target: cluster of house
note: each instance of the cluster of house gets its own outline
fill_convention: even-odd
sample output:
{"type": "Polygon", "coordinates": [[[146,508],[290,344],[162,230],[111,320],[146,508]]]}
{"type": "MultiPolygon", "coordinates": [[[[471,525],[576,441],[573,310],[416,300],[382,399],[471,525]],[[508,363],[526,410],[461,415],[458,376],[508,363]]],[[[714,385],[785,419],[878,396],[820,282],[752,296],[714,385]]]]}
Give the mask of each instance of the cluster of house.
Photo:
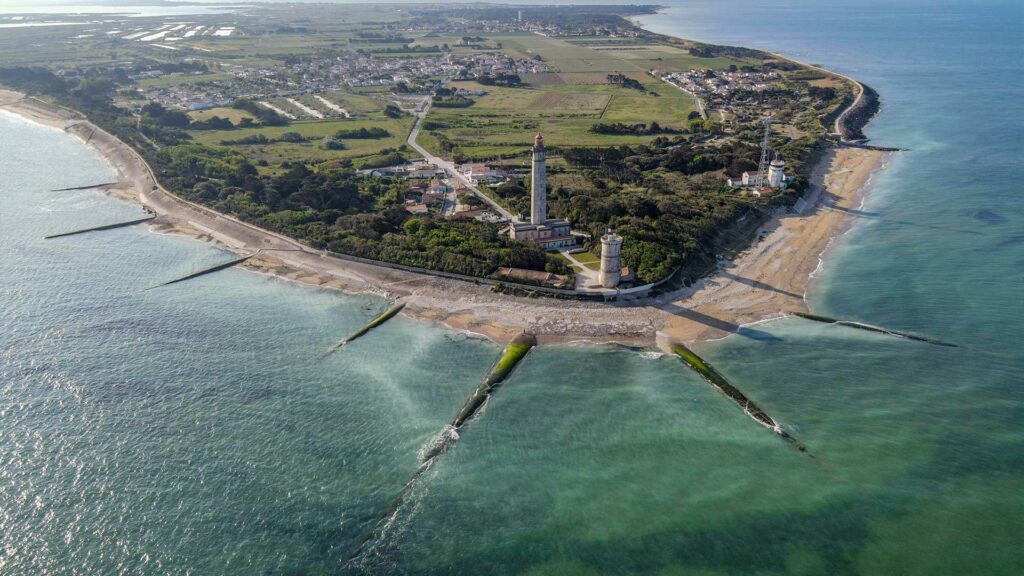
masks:
{"type": "MultiPolygon", "coordinates": [[[[376,58],[371,55],[353,53],[330,58],[316,58],[292,64],[287,69],[264,66],[258,67],[236,67],[228,71],[234,78],[205,81],[198,75],[195,82],[186,82],[174,85],[148,87],[140,91],[142,97],[165,106],[195,110],[225,105],[240,96],[258,99],[285,97],[338,90],[344,85],[354,87],[389,86],[431,79],[441,82],[453,79],[469,79],[506,74],[522,74],[546,72],[548,68],[543,62],[509,57],[502,53],[477,53],[429,55],[387,58],[376,58]]],[[[138,78],[158,76],[159,72],[154,71],[138,78]]]]}
{"type": "Polygon", "coordinates": [[[582,24],[577,24],[568,22],[558,23],[547,22],[543,23],[520,19],[512,20],[501,20],[491,19],[483,20],[471,18],[449,18],[439,24],[431,23],[429,29],[439,34],[461,35],[468,31],[487,33],[506,33],[510,32],[527,33],[533,33],[553,37],[596,36],[622,38],[633,38],[642,36],[641,30],[625,26],[582,24]]]}
{"type": "MultiPolygon", "coordinates": [[[[360,170],[356,174],[363,176],[407,179],[409,191],[406,196],[406,211],[415,214],[423,214],[442,206],[450,193],[454,192],[456,197],[472,192],[469,188],[456,179],[449,178],[445,171],[428,162],[421,160],[402,165],[360,170]]],[[[459,167],[459,172],[474,184],[493,183],[503,180],[515,174],[500,168],[493,168],[483,164],[467,164],[459,167]]],[[[473,218],[481,221],[494,222],[504,221],[502,217],[487,210],[466,209],[455,213],[456,217],[473,218]]]]}
{"type": "Polygon", "coordinates": [[[377,58],[370,54],[354,53],[326,59],[315,59],[294,64],[288,69],[292,74],[301,76],[303,85],[322,83],[333,85],[345,84],[353,87],[374,86],[388,86],[428,79],[471,79],[489,75],[539,73],[548,71],[547,65],[539,61],[513,58],[500,52],[484,52],[454,53],[381,58],[377,58]]]}
{"type": "Polygon", "coordinates": [[[413,180],[431,180],[437,178],[444,178],[445,174],[442,169],[426,161],[420,160],[400,165],[360,170],[356,173],[361,176],[383,177],[394,178],[403,178],[413,180]]]}
{"type": "Polygon", "coordinates": [[[234,100],[236,94],[241,95],[236,86],[229,87],[225,82],[201,82],[203,83],[183,84],[160,87],[150,87],[137,90],[141,98],[172,108],[182,108],[188,110],[198,110],[227,105],[234,100]]]}
{"type": "Polygon", "coordinates": [[[761,92],[770,88],[781,78],[777,72],[743,71],[715,71],[702,69],[683,72],[669,73],[653,70],[652,74],[668,82],[695,94],[710,103],[727,100],[737,91],[742,90],[761,92]]]}
{"type": "MultiPolygon", "coordinates": [[[[420,160],[401,165],[386,167],[360,170],[358,174],[364,176],[402,178],[417,181],[443,179],[446,175],[442,169],[426,161],[420,160]]],[[[519,175],[513,171],[502,167],[479,163],[469,163],[458,166],[458,171],[475,185],[479,184],[500,182],[519,175]]]]}
{"type": "Polygon", "coordinates": [[[448,194],[452,189],[448,182],[441,178],[435,177],[430,180],[417,179],[409,181],[405,209],[412,214],[424,214],[429,212],[431,208],[436,208],[443,205],[448,194]]]}
{"type": "Polygon", "coordinates": [[[475,185],[482,184],[489,184],[504,181],[512,177],[518,177],[518,175],[512,171],[505,168],[492,166],[481,163],[471,163],[459,166],[460,173],[464,175],[469,181],[475,185]]]}

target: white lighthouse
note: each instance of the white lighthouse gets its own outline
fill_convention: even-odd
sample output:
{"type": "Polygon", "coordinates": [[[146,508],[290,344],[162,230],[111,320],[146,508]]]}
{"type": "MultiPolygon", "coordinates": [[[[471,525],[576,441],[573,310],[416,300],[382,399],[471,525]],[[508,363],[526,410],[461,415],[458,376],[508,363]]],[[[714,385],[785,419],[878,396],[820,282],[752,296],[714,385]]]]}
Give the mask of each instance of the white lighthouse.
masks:
{"type": "Polygon", "coordinates": [[[768,173],[768,186],[774,189],[778,189],[784,187],[785,177],[784,170],[785,166],[783,160],[776,158],[770,163],[768,173]]]}
{"type": "Polygon", "coordinates": [[[531,214],[530,223],[536,225],[544,225],[547,219],[546,204],[546,166],[543,136],[539,132],[535,137],[535,141],[532,154],[531,204],[531,214]]]}
{"type": "Polygon", "coordinates": [[[619,285],[621,277],[621,248],[623,240],[621,236],[615,234],[608,230],[601,238],[601,242],[602,248],[601,253],[599,279],[600,284],[605,288],[614,288],[619,285]]]}

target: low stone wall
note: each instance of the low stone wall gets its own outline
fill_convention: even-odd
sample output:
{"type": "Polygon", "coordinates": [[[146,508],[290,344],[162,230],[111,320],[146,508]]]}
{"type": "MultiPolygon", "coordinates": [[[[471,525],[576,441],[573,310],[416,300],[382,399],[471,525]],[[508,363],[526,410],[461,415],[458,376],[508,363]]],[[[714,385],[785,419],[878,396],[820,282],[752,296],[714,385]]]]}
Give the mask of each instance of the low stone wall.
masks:
{"type": "Polygon", "coordinates": [[[375,260],[335,252],[325,251],[329,256],[348,261],[364,264],[389,268],[408,272],[464,281],[479,284],[508,286],[524,290],[541,292],[549,294],[584,299],[600,299],[600,297],[592,298],[587,298],[585,294],[570,290],[523,284],[502,280],[458,274],[375,260]]]}
{"type": "Polygon", "coordinates": [[[653,289],[668,281],[675,275],[675,271],[658,282],[628,289],[614,290],[606,290],[598,292],[583,292],[524,284],[501,280],[445,272],[369,259],[330,251],[325,251],[329,256],[348,261],[394,269],[409,272],[493,286],[502,285],[527,291],[534,291],[557,296],[561,296],[581,300],[591,300],[598,301],[615,300],[622,296],[642,297],[646,295],[653,289]]]}

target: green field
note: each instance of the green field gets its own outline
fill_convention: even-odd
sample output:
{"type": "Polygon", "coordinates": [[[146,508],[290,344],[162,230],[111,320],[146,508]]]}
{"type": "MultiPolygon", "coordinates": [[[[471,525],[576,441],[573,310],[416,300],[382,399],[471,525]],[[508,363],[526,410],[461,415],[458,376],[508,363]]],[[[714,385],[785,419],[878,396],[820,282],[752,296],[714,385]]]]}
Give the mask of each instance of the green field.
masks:
{"type": "Polygon", "coordinates": [[[504,50],[514,57],[528,58],[538,55],[556,72],[577,73],[600,72],[606,73],[617,72],[647,71],[653,69],[668,71],[683,71],[698,68],[725,69],[732,64],[741,65],[747,63],[733,58],[701,58],[690,55],[686,49],[655,43],[639,45],[621,43],[609,45],[582,45],[579,38],[572,42],[563,39],[536,35],[495,35],[495,40],[501,42],[504,50]]]}
{"type": "Polygon", "coordinates": [[[536,132],[542,132],[550,146],[605,146],[647,143],[656,136],[598,134],[589,130],[596,123],[648,124],[654,121],[667,128],[682,128],[686,126],[688,114],[696,108],[692,97],[677,89],[647,76],[646,92],[607,84],[546,84],[517,88],[482,86],[474,82],[454,82],[452,86],[487,91],[472,107],[460,109],[433,108],[427,119],[444,124],[444,128],[424,131],[420,143],[436,153],[442,152],[437,141],[438,136],[444,137],[457,147],[458,154],[464,157],[486,159],[527,153],[536,132]]]}
{"type": "Polygon", "coordinates": [[[222,140],[237,140],[260,133],[270,139],[275,139],[288,132],[296,132],[312,140],[301,143],[278,142],[230,147],[243,153],[255,161],[263,160],[270,164],[277,164],[287,161],[298,161],[311,162],[370,156],[386,148],[398,148],[404,145],[412,124],[412,118],[395,119],[380,118],[365,120],[351,120],[297,121],[285,126],[264,127],[218,131],[191,131],[192,138],[198,143],[219,147],[222,140]],[[370,128],[379,127],[388,130],[392,136],[378,139],[344,139],[345,150],[326,150],[319,143],[325,136],[331,136],[340,130],[358,129],[362,127],[370,128]]]}
{"type": "Polygon", "coordinates": [[[587,251],[572,254],[572,257],[581,263],[587,268],[591,270],[600,270],[600,259],[592,253],[587,251]]]}
{"type": "Polygon", "coordinates": [[[371,114],[382,110],[380,103],[372,98],[362,95],[336,92],[321,95],[344,109],[354,116],[371,114]]]}
{"type": "Polygon", "coordinates": [[[199,121],[207,120],[215,116],[230,120],[233,124],[238,124],[242,119],[247,118],[251,120],[255,120],[254,116],[247,111],[233,108],[219,107],[205,110],[189,112],[189,116],[192,120],[199,121]]]}
{"type": "Polygon", "coordinates": [[[687,127],[689,114],[695,110],[694,98],[678,89],[659,81],[648,72],[653,69],[673,71],[701,68],[721,68],[748,63],[734,58],[703,58],[691,56],[685,47],[627,38],[580,37],[565,39],[520,33],[516,34],[488,34],[489,43],[500,44],[506,53],[517,58],[540,58],[549,68],[550,72],[526,75],[522,87],[483,86],[475,82],[452,82],[452,87],[485,91],[471,107],[459,109],[433,108],[428,118],[435,125],[424,133],[423,145],[436,153],[470,159],[506,158],[527,153],[534,133],[543,132],[548,143],[555,146],[607,146],[649,143],[656,135],[618,135],[593,133],[590,128],[599,123],[648,124],[655,122],[665,128],[682,129],[687,127]],[[643,84],[645,91],[609,84],[608,74],[622,74],[643,84]],[[450,152],[441,145],[450,142],[450,152]]]}

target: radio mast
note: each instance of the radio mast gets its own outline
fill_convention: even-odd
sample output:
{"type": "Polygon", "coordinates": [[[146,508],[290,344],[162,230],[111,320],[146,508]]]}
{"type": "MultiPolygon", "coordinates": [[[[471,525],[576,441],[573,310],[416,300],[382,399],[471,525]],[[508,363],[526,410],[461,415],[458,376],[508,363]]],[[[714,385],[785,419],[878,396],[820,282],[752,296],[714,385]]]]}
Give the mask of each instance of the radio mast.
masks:
{"type": "Polygon", "coordinates": [[[770,117],[763,120],[765,129],[761,145],[761,155],[757,174],[756,187],[764,187],[768,185],[769,159],[769,148],[770,126],[773,122],[770,117]]]}

